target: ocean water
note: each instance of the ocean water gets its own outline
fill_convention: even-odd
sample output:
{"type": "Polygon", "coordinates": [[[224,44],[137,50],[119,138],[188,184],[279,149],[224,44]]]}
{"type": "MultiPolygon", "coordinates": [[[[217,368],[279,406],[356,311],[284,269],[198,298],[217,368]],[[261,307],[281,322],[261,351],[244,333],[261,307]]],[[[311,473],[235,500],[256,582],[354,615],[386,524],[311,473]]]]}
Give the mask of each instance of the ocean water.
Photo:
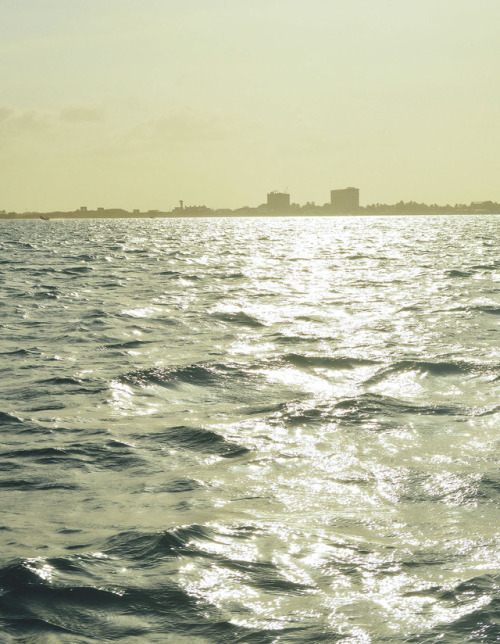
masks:
{"type": "Polygon", "coordinates": [[[93,642],[246,643],[500,642],[500,217],[433,217],[14,221],[0,222],[0,403],[1,451],[0,642],[83,643],[93,642]]]}

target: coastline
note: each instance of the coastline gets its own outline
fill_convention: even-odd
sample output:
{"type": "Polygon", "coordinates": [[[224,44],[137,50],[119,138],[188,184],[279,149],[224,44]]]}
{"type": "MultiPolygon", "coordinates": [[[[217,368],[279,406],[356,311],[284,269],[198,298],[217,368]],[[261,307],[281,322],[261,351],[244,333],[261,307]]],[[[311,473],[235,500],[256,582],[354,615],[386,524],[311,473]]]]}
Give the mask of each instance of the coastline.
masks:
{"type": "Polygon", "coordinates": [[[186,212],[157,212],[153,213],[145,212],[111,211],[99,212],[95,211],[43,212],[9,213],[0,215],[0,221],[25,220],[35,220],[46,221],[68,219],[159,219],[222,218],[249,218],[290,217],[345,217],[382,216],[398,217],[415,216],[444,216],[448,215],[467,216],[496,215],[500,212],[474,212],[469,210],[451,211],[441,211],[435,210],[411,212],[395,211],[397,212],[365,210],[356,213],[318,212],[297,212],[293,211],[283,212],[263,212],[256,209],[248,209],[243,212],[239,211],[211,211],[190,213],[186,212]]]}

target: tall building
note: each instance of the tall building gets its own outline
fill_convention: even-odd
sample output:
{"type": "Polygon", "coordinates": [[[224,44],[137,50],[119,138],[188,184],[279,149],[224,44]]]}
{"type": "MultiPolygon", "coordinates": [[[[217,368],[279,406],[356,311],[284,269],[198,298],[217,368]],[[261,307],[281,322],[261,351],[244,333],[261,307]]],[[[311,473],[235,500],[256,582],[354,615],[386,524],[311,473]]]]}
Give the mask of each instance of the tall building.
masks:
{"type": "Polygon", "coordinates": [[[331,205],[333,210],[340,213],[349,213],[355,211],[359,208],[359,188],[349,187],[344,189],[331,190],[331,205]]]}
{"type": "Polygon", "coordinates": [[[290,195],[287,193],[282,193],[275,191],[267,194],[267,204],[268,208],[276,212],[290,210],[290,195]]]}

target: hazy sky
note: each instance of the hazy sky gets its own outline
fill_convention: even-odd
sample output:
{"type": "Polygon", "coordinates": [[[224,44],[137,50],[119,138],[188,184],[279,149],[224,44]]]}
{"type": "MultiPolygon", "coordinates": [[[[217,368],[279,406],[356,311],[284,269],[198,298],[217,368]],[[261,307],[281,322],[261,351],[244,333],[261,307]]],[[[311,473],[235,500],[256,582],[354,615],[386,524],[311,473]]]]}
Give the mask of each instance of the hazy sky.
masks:
{"type": "Polygon", "coordinates": [[[332,188],[359,186],[362,204],[403,200],[449,203],[486,199],[500,201],[500,80],[499,0],[0,0],[0,209],[15,210],[76,209],[79,205],[169,210],[182,198],[187,203],[229,208],[262,203],[268,190],[289,188],[293,201],[325,203],[332,188]]]}

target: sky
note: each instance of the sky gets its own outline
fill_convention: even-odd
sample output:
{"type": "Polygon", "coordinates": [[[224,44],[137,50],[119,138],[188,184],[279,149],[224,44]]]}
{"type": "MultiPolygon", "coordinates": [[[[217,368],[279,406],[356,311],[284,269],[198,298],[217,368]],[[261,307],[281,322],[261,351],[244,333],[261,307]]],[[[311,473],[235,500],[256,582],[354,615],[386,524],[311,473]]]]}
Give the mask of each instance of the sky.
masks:
{"type": "Polygon", "coordinates": [[[445,204],[485,200],[500,201],[500,84],[498,80],[500,1],[494,0],[0,0],[0,209],[23,211],[73,210],[81,206],[170,210],[182,199],[188,205],[228,208],[260,205],[270,190],[289,191],[293,202],[327,203],[330,189],[357,186],[362,204],[410,201],[445,204]]]}

